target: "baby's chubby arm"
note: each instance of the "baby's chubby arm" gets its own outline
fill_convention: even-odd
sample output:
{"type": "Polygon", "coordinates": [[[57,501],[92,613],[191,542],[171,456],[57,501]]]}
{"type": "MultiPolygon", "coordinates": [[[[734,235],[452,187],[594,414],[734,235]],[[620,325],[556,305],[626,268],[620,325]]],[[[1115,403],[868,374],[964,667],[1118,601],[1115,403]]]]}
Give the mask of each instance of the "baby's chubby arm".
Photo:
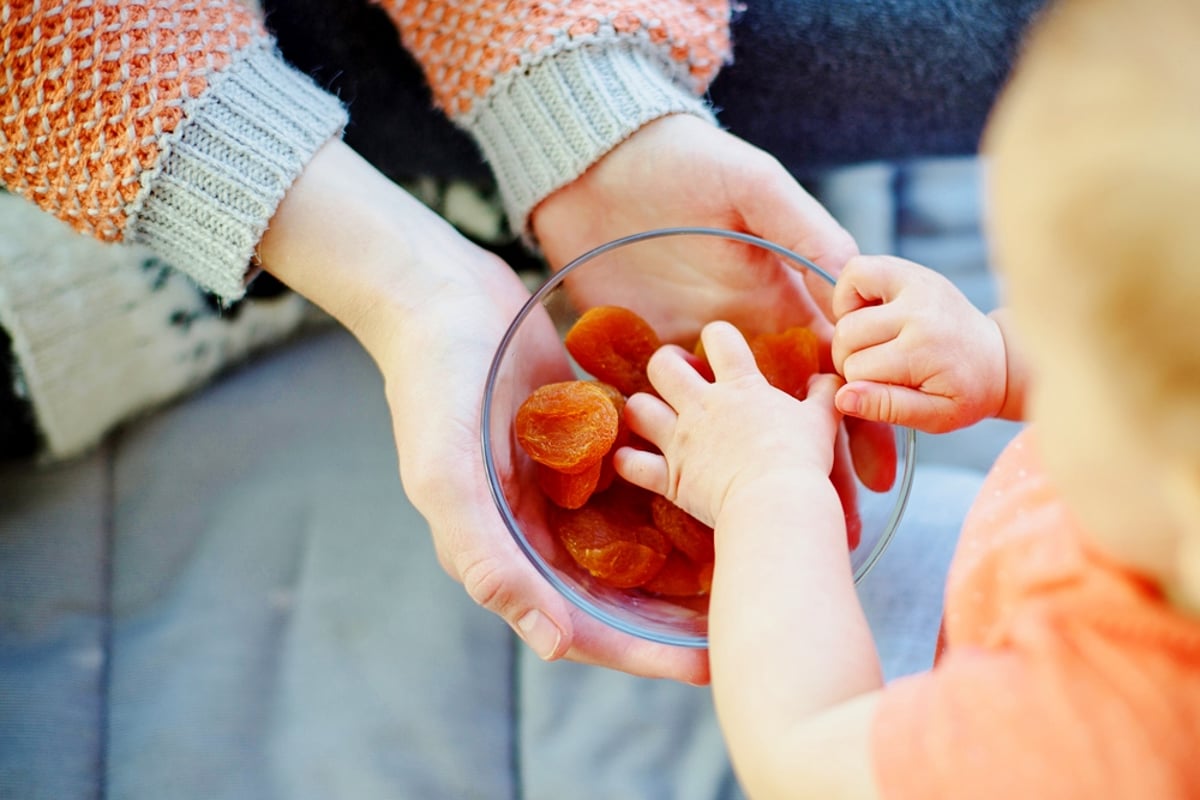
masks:
{"type": "Polygon", "coordinates": [[[815,376],[803,402],[769,385],[742,335],[729,323],[715,321],[702,330],[702,343],[715,380],[705,380],[681,348],[665,346],[652,357],[647,372],[659,396],[637,394],[628,399],[624,414],[631,428],[662,453],[621,447],[614,461],[618,472],[633,483],[662,494],[714,528],[717,553],[709,614],[709,658],[716,711],[737,773],[750,797],[875,797],[867,742],[875,695],[882,684],[877,652],[856,594],[847,548],[844,511],[830,477],[840,416],[832,401],[841,381],[834,375],[815,376]]]}
{"type": "Polygon", "coordinates": [[[1022,419],[1025,389],[1025,371],[1016,354],[1003,310],[984,315],[943,275],[913,262],[890,256],[859,256],[851,260],[840,275],[834,291],[833,310],[836,323],[832,346],[833,364],[846,381],[836,397],[837,408],[846,415],[912,427],[932,434],[958,430],[990,417],[1014,420],[1022,419]]]}

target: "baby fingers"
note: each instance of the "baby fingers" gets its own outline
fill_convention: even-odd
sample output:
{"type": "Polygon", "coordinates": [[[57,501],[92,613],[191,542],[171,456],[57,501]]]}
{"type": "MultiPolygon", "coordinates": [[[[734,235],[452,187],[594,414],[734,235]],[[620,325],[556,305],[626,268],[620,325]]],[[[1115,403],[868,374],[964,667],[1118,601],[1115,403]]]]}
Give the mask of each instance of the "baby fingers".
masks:
{"type": "Polygon", "coordinates": [[[867,420],[914,428],[929,433],[943,433],[960,427],[956,402],[949,398],[930,394],[904,386],[866,381],[851,381],[838,390],[835,401],[838,409],[844,414],[867,420]]]}
{"type": "Polygon", "coordinates": [[[857,353],[895,340],[904,328],[905,317],[889,304],[864,307],[842,317],[835,327],[831,345],[831,355],[835,369],[845,376],[846,361],[857,353]]]}
{"type": "Polygon", "coordinates": [[[707,359],[716,381],[727,381],[754,374],[761,374],[749,345],[739,330],[729,322],[717,321],[705,326],[701,333],[701,339],[707,359]]]}
{"type": "MultiPolygon", "coordinates": [[[[678,421],[677,414],[666,402],[650,394],[638,393],[627,399],[623,412],[624,420],[632,432],[644,439],[660,451],[665,450],[672,438],[678,421]]],[[[665,492],[668,479],[668,464],[661,454],[626,446],[618,449],[614,454],[613,464],[618,474],[632,483],[660,494],[665,492]]]]}
{"type": "Polygon", "coordinates": [[[664,345],[652,355],[647,365],[647,376],[656,392],[672,406],[676,406],[677,401],[694,393],[708,383],[707,378],[697,368],[695,357],[676,345],[664,345]]]}
{"type": "Polygon", "coordinates": [[[669,470],[666,460],[662,455],[626,446],[618,449],[613,456],[613,464],[617,473],[628,482],[655,493],[667,495],[669,470]]]}
{"type": "Polygon", "coordinates": [[[855,350],[846,356],[839,366],[840,373],[847,382],[869,381],[875,383],[883,383],[917,389],[922,385],[926,376],[922,374],[917,374],[913,367],[912,352],[896,340],[889,340],[879,344],[855,350]]]}
{"type": "Polygon", "coordinates": [[[663,400],[647,393],[637,393],[628,398],[624,406],[623,415],[625,421],[633,432],[660,449],[670,440],[678,420],[676,412],[663,400]]]}

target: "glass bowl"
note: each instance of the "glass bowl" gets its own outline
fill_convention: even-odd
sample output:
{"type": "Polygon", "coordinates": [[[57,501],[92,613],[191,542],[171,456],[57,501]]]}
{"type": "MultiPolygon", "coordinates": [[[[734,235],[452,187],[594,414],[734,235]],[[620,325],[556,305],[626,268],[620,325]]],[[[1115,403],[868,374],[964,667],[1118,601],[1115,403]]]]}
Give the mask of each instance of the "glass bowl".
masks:
{"type": "MultiPolygon", "coordinates": [[[[585,613],[621,631],[666,645],[707,647],[707,596],[674,598],[606,585],[578,566],[548,523],[555,512],[539,487],[535,465],[517,442],[513,420],[521,404],[536,387],[556,381],[593,378],[569,356],[562,339],[587,306],[622,305],[649,321],[663,341],[693,342],[704,322],[726,318],[748,333],[782,328],[790,311],[771,312],[782,292],[805,304],[796,277],[804,271],[832,285],[834,279],[811,261],[779,245],[747,234],[719,229],[690,227],[652,230],[611,241],[580,256],[545,281],[515,316],[499,345],[487,376],[481,419],[482,450],[489,487],[500,514],[517,545],[547,581],[585,613]],[[621,277],[647,263],[660,263],[666,258],[683,281],[650,295],[643,285],[634,292],[621,277]],[[686,271],[699,273],[716,268],[732,291],[711,297],[686,296],[686,271]],[[672,306],[686,301],[690,314],[672,313],[672,306]],[[576,298],[587,296],[586,306],[576,298]],[[707,309],[696,315],[698,305],[707,309]]],[[[856,479],[855,499],[862,532],[858,543],[850,552],[854,581],[861,581],[886,549],[900,520],[911,488],[915,455],[915,431],[893,427],[897,459],[895,477],[887,491],[872,491],[856,479]]]]}

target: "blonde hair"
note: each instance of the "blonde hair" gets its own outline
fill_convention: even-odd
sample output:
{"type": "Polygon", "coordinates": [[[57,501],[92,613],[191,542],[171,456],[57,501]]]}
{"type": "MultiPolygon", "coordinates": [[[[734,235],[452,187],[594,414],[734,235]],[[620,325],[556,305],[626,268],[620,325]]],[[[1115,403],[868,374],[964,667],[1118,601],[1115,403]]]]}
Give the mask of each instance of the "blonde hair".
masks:
{"type": "Polygon", "coordinates": [[[1001,202],[994,208],[999,260],[1021,259],[1045,273],[1045,288],[1100,356],[1111,362],[1111,392],[1132,423],[1159,445],[1200,465],[1200,1],[1185,0],[1065,0],[1052,4],[1035,24],[986,131],[983,150],[992,160],[991,186],[1001,202]]]}

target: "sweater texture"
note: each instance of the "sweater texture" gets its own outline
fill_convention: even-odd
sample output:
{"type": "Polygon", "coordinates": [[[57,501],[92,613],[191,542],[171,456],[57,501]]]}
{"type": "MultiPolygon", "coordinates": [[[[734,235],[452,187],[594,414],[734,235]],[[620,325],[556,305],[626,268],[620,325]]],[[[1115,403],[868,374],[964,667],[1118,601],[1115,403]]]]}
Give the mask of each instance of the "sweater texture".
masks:
{"type": "MultiPolygon", "coordinates": [[[[344,102],[283,59],[255,4],[233,0],[16,0],[0,6],[0,43],[6,68],[0,75],[0,174],[6,205],[24,198],[86,236],[76,240],[65,227],[11,213],[4,222],[10,235],[0,255],[0,327],[5,330],[10,375],[0,376],[11,420],[35,416],[45,456],[63,458],[82,452],[120,421],[182,394],[264,343],[283,338],[305,318],[298,301],[243,304],[254,248],[287,190],[324,142],[343,134],[349,118],[344,102]],[[160,267],[189,280],[157,278],[160,267]]],[[[569,182],[640,126],[661,115],[683,112],[714,119],[700,97],[729,55],[727,2],[597,2],[476,0],[468,2],[380,2],[400,41],[418,64],[434,105],[471,136],[491,164],[509,226],[521,232],[530,211],[544,196],[569,182]]]]}
{"type": "MultiPolygon", "coordinates": [[[[347,116],[340,103],[282,60],[254,9],[235,0],[68,1],[52,5],[25,0],[0,8],[0,41],[6,67],[0,88],[6,113],[0,117],[0,179],[5,187],[102,241],[140,243],[227,301],[240,297],[253,248],[285,192],[320,146],[343,129],[347,116]]],[[[510,218],[519,229],[533,203],[572,179],[639,126],[661,114],[683,111],[707,114],[698,98],[728,55],[728,5],[723,2],[570,2],[477,0],[473,2],[384,2],[405,45],[421,65],[438,106],[477,137],[495,165],[510,218]],[[559,57],[566,59],[559,69],[545,66],[559,57]]]]}

